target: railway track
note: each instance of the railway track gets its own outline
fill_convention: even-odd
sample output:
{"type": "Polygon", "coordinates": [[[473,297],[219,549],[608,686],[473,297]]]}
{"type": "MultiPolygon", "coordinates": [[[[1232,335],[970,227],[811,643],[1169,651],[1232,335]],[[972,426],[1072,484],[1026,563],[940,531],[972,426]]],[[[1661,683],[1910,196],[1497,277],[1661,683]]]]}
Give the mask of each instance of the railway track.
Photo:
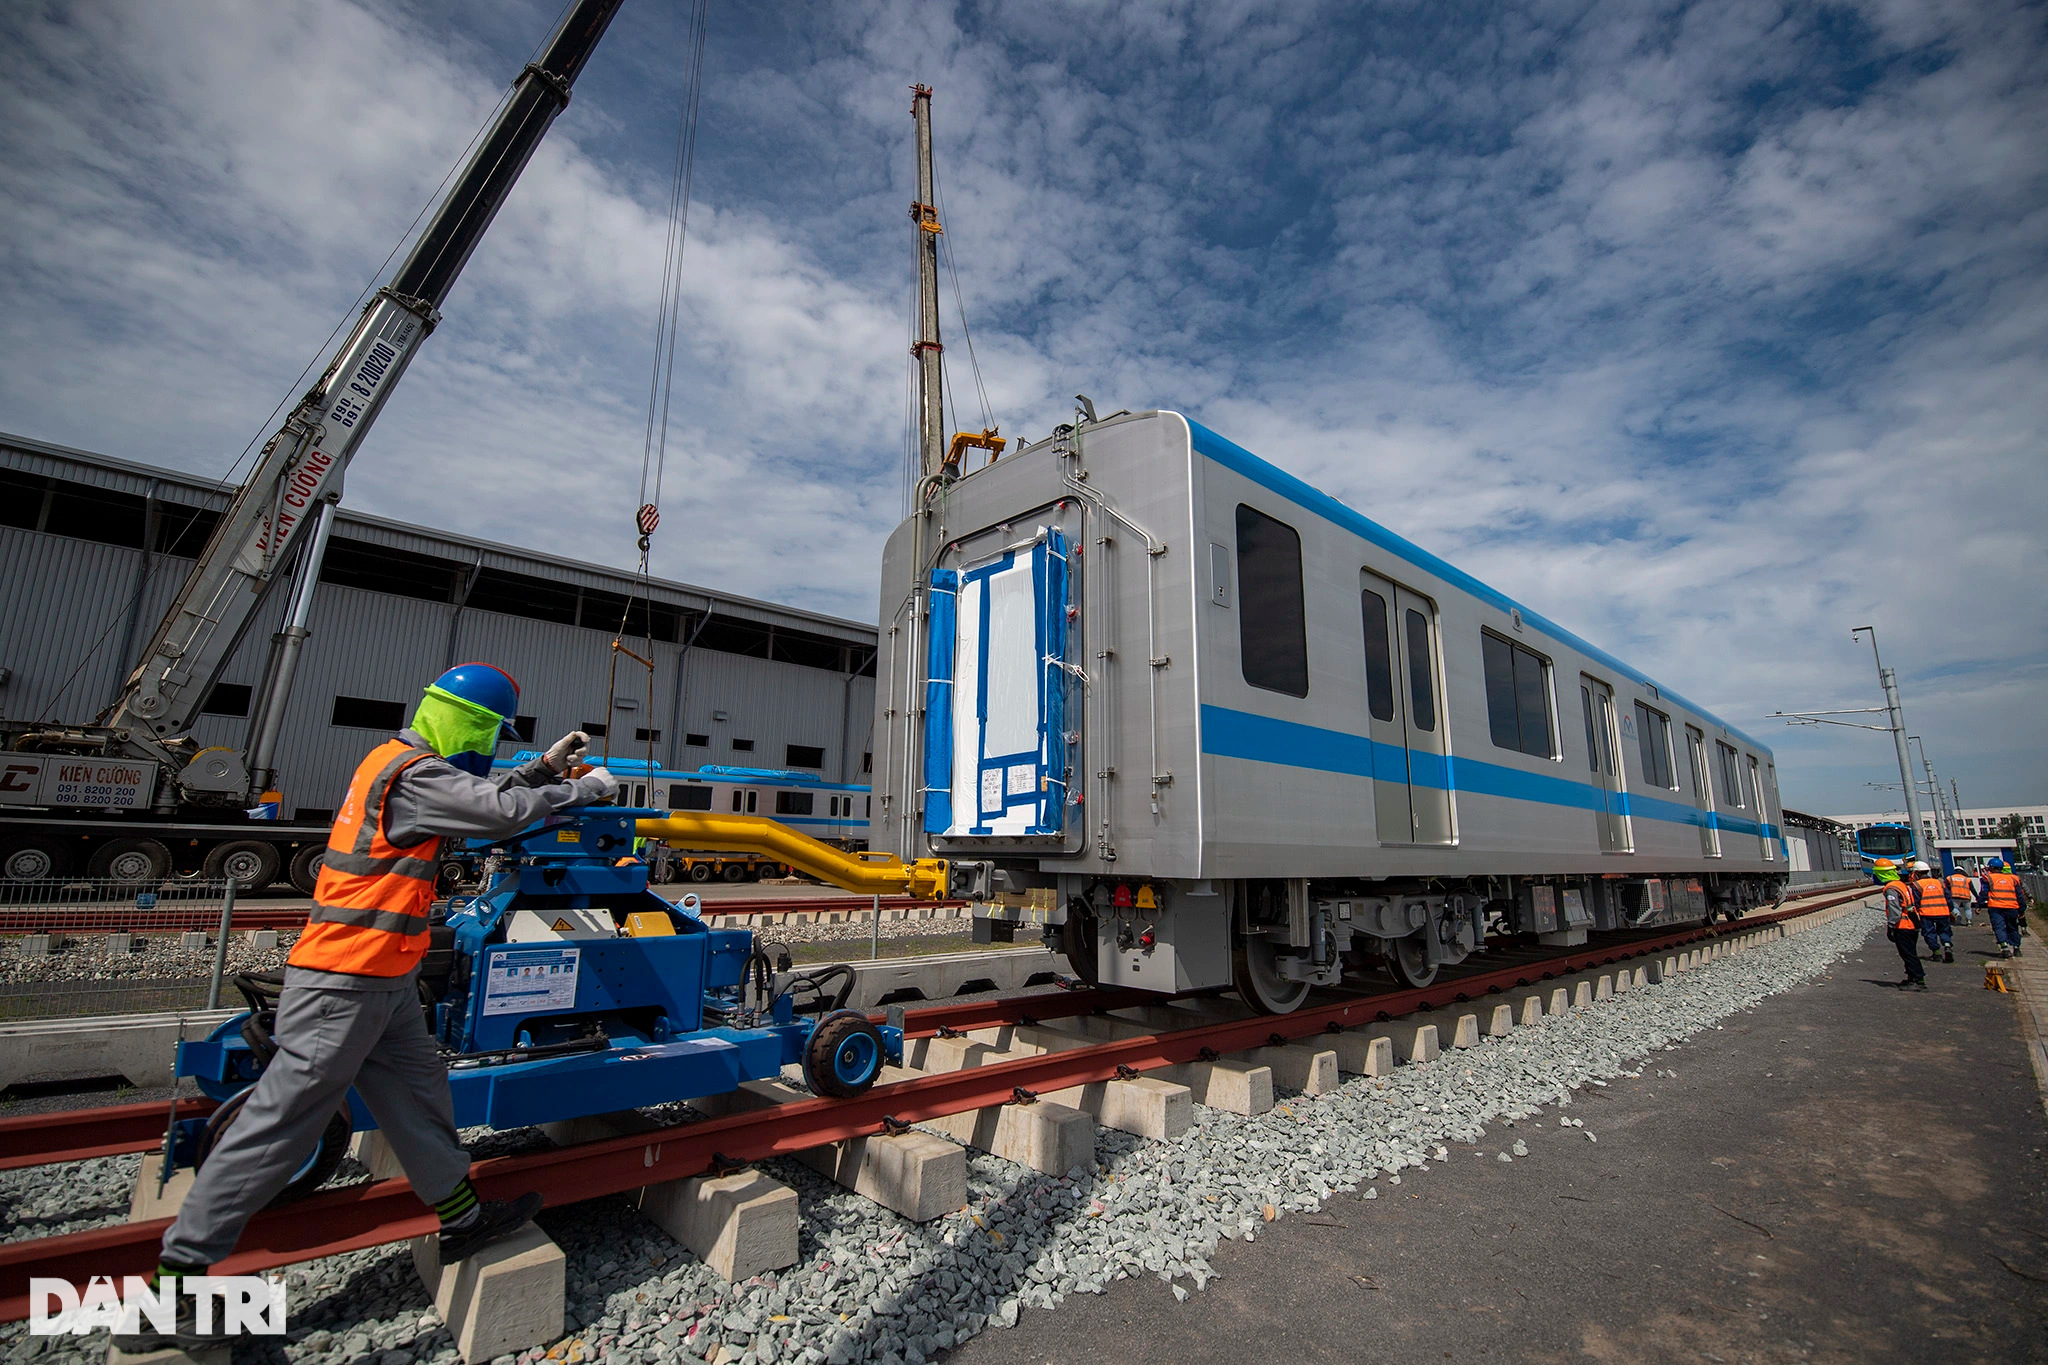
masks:
{"type": "MultiPolygon", "coordinates": [[[[757,1161],[1065,1089],[1220,1057],[1472,1001],[1568,975],[1743,934],[1862,899],[1869,888],[1856,888],[1716,926],[1606,936],[1602,942],[1565,954],[1509,948],[1423,987],[1353,995],[1321,994],[1289,1016],[1252,1015],[886,1083],[853,1100],[815,1099],[547,1151],[478,1162],[472,1179],[488,1198],[536,1190],[554,1207],[702,1174],[715,1166],[757,1161]]],[[[215,1274],[241,1274],[410,1238],[434,1230],[437,1220],[400,1178],[324,1192],[252,1219],[235,1254],[215,1268],[215,1274]]],[[[30,1278],[65,1278],[82,1285],[93,1275],[142,1274],[154,1264],[166,1218],[0,1245],[0,1321],[26,1317],[30,1278]]],[[[154,1149],[163,1131],[164,1107],[151,1103],[0,1121],[0,1169],[154,1149]]],[[[902,1017],[907,1039],[1082,1015],[1160,1001],[1159,996],[1127,991],[1076,990],[906,1011],[902,1017]]]]}
{"type": "MultiPolygon", "coordinates": [[[[217,929],[220,915],[218,905],[168,906],[140,909],[124,901],[98,904],[24,908],[0,908],[0,935],[42,932],[101,933],[115,931],[142,933],[217,929]]],[[[702,901],[703,916],[757,917],[771,914],[840,912],[865,915],[873,908],[869,898],[849,896],[702,901]]],[[[235,907],[233,928],[290,930],[304,928],[309,910],[306,905],[270,907],[243,903],[235,907]]],[[[883,911],[960,907],[966,901],[922,899],[904,896],[881,898],[883,911]]],[[[666,888],[671,900],[690,888],[678,885],[666,888]]]]}

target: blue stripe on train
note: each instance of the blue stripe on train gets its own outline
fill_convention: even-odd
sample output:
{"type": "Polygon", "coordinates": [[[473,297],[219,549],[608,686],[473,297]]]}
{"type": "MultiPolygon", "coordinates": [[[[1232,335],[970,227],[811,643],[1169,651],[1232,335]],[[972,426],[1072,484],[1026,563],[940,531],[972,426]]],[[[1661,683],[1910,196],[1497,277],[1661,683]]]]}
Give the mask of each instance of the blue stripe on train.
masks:
{"type": "MultiPolygon", "coordinates": [[[[1419,785],[1591,811],[1602,809],[1605,793],[1592,784],[1558,776],[1528,772],[1467,757],[1446,757],[1377,742],[1366,736],[1302,724],[1206,704],[1200,709],[1203,753],[1364,777],[1375,777],[1375,764],[1390,774],[1403,773],[1419,785]]],[[[1682,803],[1635,793],[1620,794],[1622,813],[1644,818],[1779,839],[1779,828],[1721,812],[1702,812],[1682,803]]]]}

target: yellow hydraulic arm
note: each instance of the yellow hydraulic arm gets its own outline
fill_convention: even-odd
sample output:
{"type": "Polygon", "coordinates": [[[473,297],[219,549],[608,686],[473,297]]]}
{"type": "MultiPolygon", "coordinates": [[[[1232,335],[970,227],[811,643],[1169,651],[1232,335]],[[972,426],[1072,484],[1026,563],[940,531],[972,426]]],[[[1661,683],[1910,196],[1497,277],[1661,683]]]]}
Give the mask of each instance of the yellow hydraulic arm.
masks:
{"type": "Polygon", "coordinates": [[[929,899],[944,899],[948,891],[948,859],[920,859],[908,864],[895,856],[844,852],[772,819],[760,816],[672,810],[665,818],[638,819],[636,833],[678,849],[762,854],[845,890],[870,894],[906,894],[929,899]]]}

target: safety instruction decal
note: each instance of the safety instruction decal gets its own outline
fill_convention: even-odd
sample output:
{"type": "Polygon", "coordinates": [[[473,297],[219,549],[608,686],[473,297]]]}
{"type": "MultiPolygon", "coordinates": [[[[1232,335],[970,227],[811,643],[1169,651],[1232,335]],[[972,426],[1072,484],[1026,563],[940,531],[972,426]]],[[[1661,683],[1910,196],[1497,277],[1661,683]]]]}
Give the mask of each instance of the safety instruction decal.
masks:
{"type": "Polygon", "coordinates": [[[546,948],[509,950],[490,956],[482,1015],[529,1014],[572,1008],[576,1001],[580,948],[546,948]]]}

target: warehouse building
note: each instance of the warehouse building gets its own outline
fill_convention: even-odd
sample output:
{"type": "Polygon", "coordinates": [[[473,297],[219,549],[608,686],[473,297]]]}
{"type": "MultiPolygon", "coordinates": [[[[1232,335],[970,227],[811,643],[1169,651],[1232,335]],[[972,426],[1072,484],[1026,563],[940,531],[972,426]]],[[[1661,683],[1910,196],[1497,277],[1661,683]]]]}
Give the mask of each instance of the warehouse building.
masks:
{"type": "MultiPolygon", "coordinates": [[[[637,585],[627,573],[341,509],[328,548],[278,754],[283,818],[329,819],[363,753],[402,724],[423,685],[452,663],[478,658],[504,666],[522,685],[521,735],[541,746],[570,729],[611,730],[592,746],[678,768],[711,764],[804,770],[834,781],[865,782],[872,722],[876,631],[872,626],[658,579],[632,604],[627,641],[637,653],[651,635],[654,677],[622,654],[607,706],[614,637],[637,585]]],[[[192,475],[0,434],[0,577],[8,610],[0,618],[0,714],[12,719],[89,720],[107,706],[171,601],[235,489],[192,475]]],[[[248,726],[290,594],[282,584],[271,595],[194,728],[200,743],[246,749],[248,726]]]]}

